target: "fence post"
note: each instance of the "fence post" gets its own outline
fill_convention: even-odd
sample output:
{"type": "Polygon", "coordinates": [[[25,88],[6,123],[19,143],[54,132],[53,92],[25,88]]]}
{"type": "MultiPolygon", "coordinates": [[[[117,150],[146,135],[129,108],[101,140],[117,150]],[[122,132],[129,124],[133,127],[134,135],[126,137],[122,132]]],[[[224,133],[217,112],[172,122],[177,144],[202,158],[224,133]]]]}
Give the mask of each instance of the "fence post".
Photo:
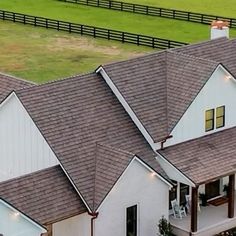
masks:
{"type": "Polygon", "coordinates": [[[80,28],[81,30],[81,35],[83,35],[83,26],[82,24],[80,28]]]}
{"type": "Polygon", "coordinates": [[[122,32],[122,43],[124,43],[125,37],[124,32],[122,32]]]}
{"type": "Polygon", "coordinates": [[[146,15],[148,15],[149,11],[149,6],[147,4],[146,9],[146,15]]]}
{"type": "Polygon", "coordinates": [[[110,30],[106,31],[108,32],[108,40],[110,40],[110,30]]]}
{"type": "Polygon", "coordinates": [[[71,23],[69,23],[69,33],[71,33],[71,23]]]}
{"type": "Polygon", "coordinates": [[[97,28],[93,27],[93,33],[94,39],[96,36],[96,29],[97,28]]]}
{"type": "Polygon", "coordinates": [[[13,22],[15,22],[15,13],[13,13],[13,22]]]}
{"type": "Polygon", "coordinates": [[[23,18],[23,22],[25,25],[25,14],[23,18]]]}
{"type": "Polygon", "coordinates": [[[139,39],[140,35],[137,35],[137,45],[139,46],[140,45],[139,43],[140,37],[139,39]]]}
{"type": "Polygon", "coordinates": [[[34,17],[34,26],[37,26],[37,17],[34,17]]]}
{"type": "Polygon", "coordinates": [[[123,11],[123,3],[122,1],[120,7],[121,11],[123,11]]]}
{"type": "Polygon", "coordinates": [[[155,48],[155,38],[152,38],[152,48],[155,48]]]}
{"type": "Polygon", "coordinates": [[[175,15],[176,11],[174,9],[173,11],[173,17],[175,20],[175,15]]]}
{"type": "Polygon", "coordinates": [[[168,42],[168,48],[171,48],[171,43],[169,39],[168,42]]]}
{"type": "Polygon", "coordinates": [[[57,21],[57,28],[58,32],[59,30],[60,24],[59,26],[59,21],[57,21]]]}

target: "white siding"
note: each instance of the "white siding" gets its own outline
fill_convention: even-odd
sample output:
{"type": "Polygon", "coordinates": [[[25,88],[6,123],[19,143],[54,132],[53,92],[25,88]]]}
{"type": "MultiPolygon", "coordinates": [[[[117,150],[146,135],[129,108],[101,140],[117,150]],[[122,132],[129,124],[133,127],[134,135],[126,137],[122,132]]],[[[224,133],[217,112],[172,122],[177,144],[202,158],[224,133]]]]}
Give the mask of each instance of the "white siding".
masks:
{"type": "Polygon", "coordinates": [[[43,231],[43,230],[38,227],[37,226],[26,219],[20,214],[21,215],[15,215],[15,212],[0,201],[0,233],[4,235],[5,236],[40,236],[43,231]]]}
{"type": "Polygon", "coordinates": [[[14,93],[1,105],[0,111],[0,156],[1,160],[0,171],[0,182],[11,178],[16,177],[49,167],[59,163],[54,154],[22,105],[14,93]]]}
{"type": "Polygon", "coordinates": [[[88,213],[84,213],[84,214],[79,215],[53,224],[53,236],[90,236],[91,234],[90,227],[91,229],[90,221],[91,223],[91,216],[88,215],[88,213]]]}
{"type": "Polygon", "coordinates": [[[135,160],[130,165],[108,195],[98,210],[99,214],[97,219],[95,221],[95,236],[109,236],[113,235],[118,236],[122,236],[126,235],[126,208],[136,204],[138,205],[138,236],[157,236],[157,223],[163,214],[168,219],[168,209],[169,189],[168,185],[161,180],[156,176],[155,176],[141,164],[135,160]]]}
{"type": "Polygon", "coordinates": [[[166,141],[165,146],[169,146],[181,142],[199,137],[231,127],[236,126],[236,81],[233,79],[226,79],[227,74],[225,70],[223,70],[221,66],[219,66],[205,85],[173,130],[171,134],[174,137],[166,141]],[[225,105],[225,127],[208,132],[205,132],[205,112],[206,110],[218,107],[224,105],[225,105]]]}

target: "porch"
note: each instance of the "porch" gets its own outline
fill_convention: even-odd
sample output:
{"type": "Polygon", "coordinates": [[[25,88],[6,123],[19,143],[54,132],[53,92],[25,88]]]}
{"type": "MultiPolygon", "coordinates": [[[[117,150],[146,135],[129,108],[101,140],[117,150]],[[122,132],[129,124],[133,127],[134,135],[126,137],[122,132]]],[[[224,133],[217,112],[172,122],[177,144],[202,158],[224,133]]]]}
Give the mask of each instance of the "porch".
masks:
{"type": "MultiPolygon", "coordinates": [[[[197,218],[198,225],[197,226],[197,231],[193,233],[192,234],[192,235],[201,236],[211,236],[222,231],[232,228],[236,226],[236,217],[232,218],[228,218],[228,203],[225,203],[225,204],[218,206],[209,205],[205,207],[201,206],[200,211],[198,211],[197,218]]],[[[187,214],[187,216],[182,219],[176,219],[172,216],[171,215],[169,219],[172,226],[173,226],[174,232],[177,236],[189,236],[191,231],[191,214],[187,214]]],[[[234,194],[234,209],[236,209],[236,197],[234,194]]]]}

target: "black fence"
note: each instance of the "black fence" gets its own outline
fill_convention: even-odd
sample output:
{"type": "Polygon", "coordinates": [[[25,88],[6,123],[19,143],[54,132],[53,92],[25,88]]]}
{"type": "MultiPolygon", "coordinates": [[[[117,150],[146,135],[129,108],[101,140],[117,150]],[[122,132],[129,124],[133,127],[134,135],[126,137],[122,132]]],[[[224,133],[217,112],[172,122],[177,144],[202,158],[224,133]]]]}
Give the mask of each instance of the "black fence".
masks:
{"type": "Polygon", "coordinates": [[[74,33],[87,36],[91,36],[95,38],[103,38],[105,39],[119,41],[123,43],[128,43],[145,46],[154,48],[163,49],[172,48],[182,46],[188,44],[186,43],[180,42],[148,36],[119,31],[109,29],[101,28],[85,25],[75,23],[67,22],[39,17],[12,12],[0,10],[0,19],[20,23],[27,24],[35,26],[42,27],[49,29],[54,29],[71,33],[74,33]]]}
{"type": "Polygon", "coordinates": [[[79,4],[91,6],[104,8],[121,11],[130,12],[138,14],[143,14],[153,16],[168,18],[186,21],[204,24],[209,24],[214,20],[225,20],[229,22],[229,27],[234,28],[236,28],[236,20],[235,18],[231,18],[220,16],[204,14],[178,10],[162,8],[145,5],[135,4],[118,1],[100,0],[58,0],[60,1],[79,4]]]}

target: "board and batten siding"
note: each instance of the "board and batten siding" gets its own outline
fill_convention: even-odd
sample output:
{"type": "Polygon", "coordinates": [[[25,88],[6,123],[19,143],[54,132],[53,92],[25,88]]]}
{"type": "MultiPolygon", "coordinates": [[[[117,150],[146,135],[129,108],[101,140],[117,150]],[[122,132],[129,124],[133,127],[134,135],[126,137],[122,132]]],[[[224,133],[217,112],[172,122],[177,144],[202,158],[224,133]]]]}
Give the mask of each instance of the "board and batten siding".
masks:
{"type": "Polygon", "coordinates": [[[233,77],[228,79],[229,74],[220,64],[214,72],[208,81],[201,90],[197,96],[184,114],[170,134],[174,136],[166,141],[165,147],[169,146],[189,140],[193,139],[225,129],[236,126],[236,81],[233,77]],[[209,132],[205,132],[205,112],[206,110],[219,107],[225,105],[225,125],[223,128],[215,129],[209,132]]]}
{"type": "Polygon", "coordinates": [[[95,236],[112,236],[110,235],[122,236],[126,235],[126,208],[137,204],[138,224],[138,236],[145,236],[143,235],[153,236],[157,236],[157,225],[160,218],[164,215],[168,220],[169,194],[169,186],[157,176],[156,176],[140,163],[136,160],[131,162],[131,163],[107,196],[101,205],[98,210],[99,214],[94,224],[95,232],[95,236]]]}
{"type": "Polygon", "coordinates": [[[59,222],[53,224],[52,227],[53,236],[90,236],[91,234],[91,216],[88,215],[88,213],[84,213],[79,215],[78,215],[59,222]]]}
{"type": "Polygon", "coordinates": [[[56,157],[27,112],[17,97],[14,92],[1,104],[0,111],[0,156],[1,160],[0,171],[0,181],[4,181],[13,178],[17,177],[36,171],[56,165],[58,161],[56,157]]]}
{"type": "Polygon", "coordinates": [[[5,236],[14,236],[18,235],[31,236],[40,236],[41,234],[46,232],[44,229],[36,224],[29,220],[27,220],[27,217],[23,217],[23,215],[2,201],[0,199],[0,234],[2,234],[5,236]]]}

